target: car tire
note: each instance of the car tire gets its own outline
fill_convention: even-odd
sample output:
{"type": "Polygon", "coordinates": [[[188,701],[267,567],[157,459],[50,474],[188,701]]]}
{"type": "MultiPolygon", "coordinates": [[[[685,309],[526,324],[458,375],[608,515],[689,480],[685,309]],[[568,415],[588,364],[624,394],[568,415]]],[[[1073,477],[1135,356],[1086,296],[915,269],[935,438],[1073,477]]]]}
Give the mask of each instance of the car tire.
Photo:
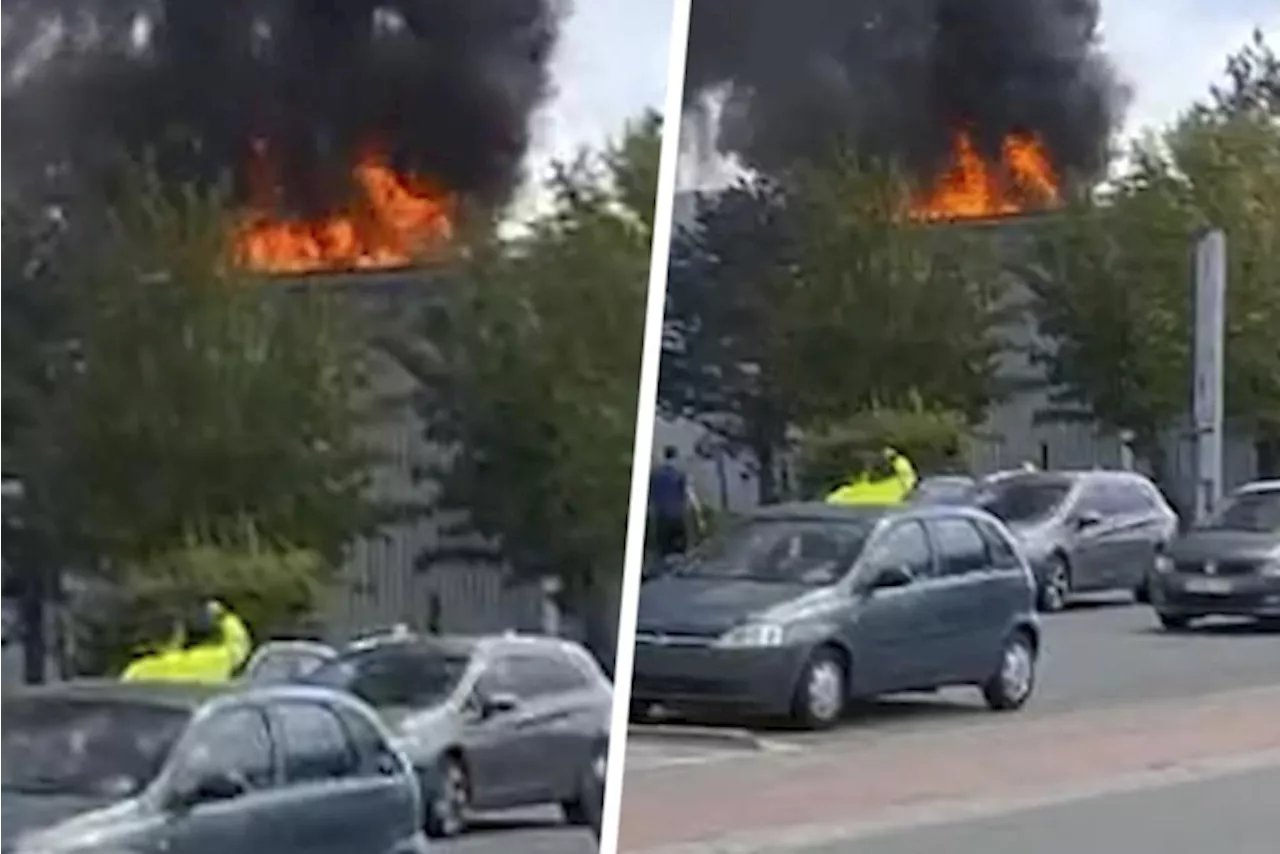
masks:
{"type": "Polygon", "coordinates": [[[1191,618],[1185,615],[1163,612],[1159,612],[1157,616],[1163,629],[1167,631],[1175,632],[1187,630],[1190,626],[1191,618]]]}
{"type": "Polygon", "coordinates": [[[1037,606],[1040,611],[1048,613],[1060,612],[1065,609],[1072,586],[1070,565],[1064,556],[1055,553],[1050,559],[1037,588],[1037,606]]]}
{"type": "Polygon", "coordinates": [[[1141,604],[1150,604],[1151,600],[1151,582],[1149,577],[1144,576],[1143,580],[1136,586],[1133,592],[1133,596],[1136,603],[1141,604]]]}
{"type": "Polygon", "coordinates": [[[451,838],[465,832],[470,798],[470,784],[465,764],[459,756],[449,755],[440,760],[435,791],[425,810],[425,830],[428,836],[435,838],[451,838]]]}
{"type": "Polygon", "coordinates": [[[805,729],[824,730],[835,726],[842,718],[848,699],[848,669],[845,658],[835,648],[823,646],[815,650],[801,670],[792,705],[792,719],[805,729]]]}
{"type": "Polygon", "coordinates": [[[593,750],[590,762],[581,770],[577,784],[577,790],[571,800],[562,802],[561,807],[567,824],[579,827],[590,827],[598,836],[602,819],[603,801],[606,781],[605,777],[607,765],[607,745],[598,745],[593,750]]]}
{"type": "Polygon", "coordinates": [[[994,711],[1011,711],[1019,709],[1029,700],[1034,690],[1036,680],[1038,651],[1029,632],[1018,630],[1005,643],[996,670],[982,687],[982,693],[988,707],[994,711]]]}

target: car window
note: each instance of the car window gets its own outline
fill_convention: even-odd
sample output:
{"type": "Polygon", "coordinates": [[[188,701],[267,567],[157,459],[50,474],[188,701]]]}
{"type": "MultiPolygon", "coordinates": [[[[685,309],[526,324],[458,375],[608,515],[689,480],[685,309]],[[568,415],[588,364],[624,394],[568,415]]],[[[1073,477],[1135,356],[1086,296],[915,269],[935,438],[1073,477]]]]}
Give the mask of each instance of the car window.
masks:
{"type": "Polygon", "coordinates": [[[1076,513],[1095,513],[1105,517],[1109,512],[1108,503],[1103,485],[1095,481],[1088,481],[1081,488],[1074,509],[1076,513]]]}
{"type": "Polygon", "coordinates": [[[251,681],[260,682],[285,682],[292,681],[314,671],[327,660],[326,656],[313,650],[299,649],[275,649],[263,652],[252,660],[246,668],[245,677],[251,681]]]}
{"type": "Polygon", "coordinates": [[[263,716],[257,708],[242,707],[218,712],[210,718],[197,724],[183,748],[176,774],[176,787],[180,790],[195,786],[199,781],[209,776],[229,777],[238,781],[250,789],[259,789],[271,787],[274,781],[273,743],[263,716]]]}
{"type": "Polygon", "coordinates": [[[1157,498],[1153,487],[1140,480],[1120,480],[1115,484],[1116,500],[1120,508],[1120,512],[1129,513],[1150,513],[1158,507],[1157,498]]]}
{"type": "Polygon", "coordinates": [[[547,696],[581,690],[590,686],[589,681],[579,668],[557,653],[539,654],[521,654],[512,656],[510,666],[516,675],[519,695],[523,697],[547,696]]]}
{"type": "Polygon", "coordinates": [[[363,776],[375,776],[387,773],[387,769],[394,766],[387,761],[393,757],[393,751],[381,732],[365,716],[350,709],[339,706],[332,709],[342,722],[347,736],[351,743],[358,765],[358,775],[363,776]]]}
{"type": "Polygon", "coordinates": [[[508,694],[523,697],[522,689],[527,687],[528,682],[521,679],[513,658],[508,655],[495,655],[486,662],[477,680],[477,688],[486,695],[508,694]]]}
{"type": "Polygon", "coordinates": [[[190,711],[148,704],[51,697],[6,697],[3,702],[3,749],[1,765],[4,789],[33,794],[80,796],[132,796],[147,786],[158,776],[190,720],[190,711]]]}
{"type": "Polygon", "coordinates": [[[977,525],[985,542],[992,567],[996,569],[1012,569],[1020,567],[1020,560],[1011,542],[996,526],[986,521],[977,521],[977,525]]]}
{"type": "Polygon", "coordinates": [[[1230,530],[1258,533],[1280,533],[1280,490],[1256,490],[1235,493],[1221,507],[1202,527],[1213,529],[1230,530]]]}
{"type": "Polygon", "coordinates": [[[904,567],[916,578],[924,578],[934,575],[934,563],[932,549],[922,526],[916,522],[903,522],[896,525],[877,538],[867,559],[867,564],[871,573],[893,567],[904,567]]]}
{"type": "Polygon", "coordinates": [[[317,703],[288,701],[272,705],[272,715],[278,729],[283,757],[284,775],[287,782],[296,783],[340,779],[355,775],[359,766],[356,753],[339,718],[328,708],[317,703]]]}
{"type": "Polygon", "coordinates": [[[468,659],[461,655],[448,655],[432,650],[377,647],[359,651],[324,664],[306,677],[306,682],[349,690],[375,707],[403,707],[418,708],[436,704],[451,694],[467,667],[468,659]]]}
{"type": "Polygon", "coordinates": [[[941,576],[955,576],[988,570],[989,566],[986,542],[975,525],[965,518],[930,520],[928,525],[932,532],[937,549],[941,576]]]}
{"type": "Polygon", "coordinates": [[[1072,487],[1070,480],[1060,477],[1048,477],[1041,475],[1017,476],[987,484],[979,490],[974,503],[1004,522],[1013,524],[1038,522],[1053,515],[1069,497],[1072,487]]]}
{"type": "Polygon", "coordinates": [[[858,557],[870,529],[870,521],[859,519],[833,521],[805,519],[765,519],[751,519],[732,526],[699,546],[674,570],[680,575],[732,579],[748,579],[772,582],[827,585],[838,581],[858,557]]]}

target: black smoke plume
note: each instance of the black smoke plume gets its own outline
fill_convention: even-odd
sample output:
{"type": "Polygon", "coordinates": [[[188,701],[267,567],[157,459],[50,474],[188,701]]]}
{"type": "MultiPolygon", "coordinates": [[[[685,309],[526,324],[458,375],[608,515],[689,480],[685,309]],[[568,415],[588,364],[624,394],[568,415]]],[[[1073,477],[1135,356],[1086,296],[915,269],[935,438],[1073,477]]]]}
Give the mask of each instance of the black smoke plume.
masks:
{"type": "Polygon", "coordinates": [[[1105,165],[1109,138],[1121,119],[1126,94],[1098,42],[1098,0],[693,0],[686,92],[692,108],[706,92],[725,87],[727,96],[718,131],[718,148],[739,154],[746,163],[768,173],[827,153],[837,140],[873,157],[894,159],[918,176],[930,177],[946,164],[957,130],[968,129],[984,154],[997,154],[1001,137],[1014,132],[1039,135],[1064,177],[1095,177],[1105,165]]]}
{"type": "Polygon", "coordinates": [[[551,94],[550,59],[558,40],[564,6],[556,0],[4,0],[5,178],[31,176],[36,165],[66,164],[86,180],[118,154],[154,156],[162,179],[206,184],[231,176],[244,188],[252,144],[265,140],[282,195],[279,206],[294,213],[331,208],[350,187],[350,168],[366,147],[385,152],[397,168],[424,175],[449,190],[493,206],[506,202],[520,181],[522,160],[530,143],[532,113],[551,94]]]}

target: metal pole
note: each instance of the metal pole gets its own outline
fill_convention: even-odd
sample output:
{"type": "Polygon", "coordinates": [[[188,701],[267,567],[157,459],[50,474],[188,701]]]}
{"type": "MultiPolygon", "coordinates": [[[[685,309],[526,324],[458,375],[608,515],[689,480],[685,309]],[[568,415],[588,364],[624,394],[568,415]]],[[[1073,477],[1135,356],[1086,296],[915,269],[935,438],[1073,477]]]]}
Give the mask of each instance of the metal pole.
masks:
{"type": "Polygon", "coordinates": [[[1227,284],[1226,261],[1227,248],[1224,232],[1215,229],[1200,235],[1195,250],[1194,339],[1194,375],[1192,391],[1192,409],[1196,465],[1195,514],[1197,521],[1204,521],[1217,505],[1223,492],[1223,422],[1225,297],[1227,284]]]}

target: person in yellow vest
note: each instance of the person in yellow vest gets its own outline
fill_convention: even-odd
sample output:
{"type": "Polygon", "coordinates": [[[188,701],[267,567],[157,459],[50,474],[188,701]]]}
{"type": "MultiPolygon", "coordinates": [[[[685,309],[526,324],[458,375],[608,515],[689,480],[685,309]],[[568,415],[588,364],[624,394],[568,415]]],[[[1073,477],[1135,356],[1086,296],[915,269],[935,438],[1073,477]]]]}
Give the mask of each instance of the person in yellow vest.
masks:
{"type": "Polygon", "coordinates": [[[157,651],[139,657],[127,666],[121,677],[122,681],[174,681],[220,683],[230,680],[249,656],[252,642],[247,626],[235,613],[216,600],[196,609],[175,627],[174,636],[157,651]]]}
{"type": "Polygon", "coordinates": [[[914,466],[906,456],[891,448],[885,448],[878,459],[870,459],[865,461],[859,474],[830,493],[826,499],[827,503],[849,505],[898,505],[904,503],[916,485],[918,479],[914,466]]]}

